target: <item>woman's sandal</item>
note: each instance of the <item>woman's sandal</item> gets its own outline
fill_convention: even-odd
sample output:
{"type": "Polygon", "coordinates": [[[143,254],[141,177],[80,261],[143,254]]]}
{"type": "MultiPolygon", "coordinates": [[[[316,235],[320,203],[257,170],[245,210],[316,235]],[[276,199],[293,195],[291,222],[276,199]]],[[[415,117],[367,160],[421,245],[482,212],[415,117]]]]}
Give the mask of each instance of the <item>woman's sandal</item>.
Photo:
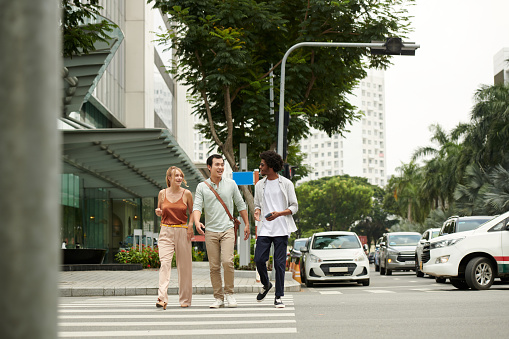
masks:
{"type": "Polygon", "coordinates": [[[156,307],[160,308],[161,307],[164,309],[162,310],[166,310],[167,302],[163,302],[162,300],[158,299],[156,303],[156,307]]]}

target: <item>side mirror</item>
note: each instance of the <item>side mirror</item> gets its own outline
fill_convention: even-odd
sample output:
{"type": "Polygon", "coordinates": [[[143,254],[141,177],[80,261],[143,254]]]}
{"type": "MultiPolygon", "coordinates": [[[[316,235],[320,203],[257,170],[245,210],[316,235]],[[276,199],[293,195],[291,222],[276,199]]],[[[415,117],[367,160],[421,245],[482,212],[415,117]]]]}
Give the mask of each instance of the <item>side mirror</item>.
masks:
{"type": "Polygon", "coordinates": [[[368,251],[368,246],[369,245],[365,244],[364,243],[363,248],[365,251],[368,251]]]}
{"type": "Polygon", "coordinates": [[[300,252],[304,253],[309,252],[308,248],[306,247],[301,247],[300,250],[300,252]]]}

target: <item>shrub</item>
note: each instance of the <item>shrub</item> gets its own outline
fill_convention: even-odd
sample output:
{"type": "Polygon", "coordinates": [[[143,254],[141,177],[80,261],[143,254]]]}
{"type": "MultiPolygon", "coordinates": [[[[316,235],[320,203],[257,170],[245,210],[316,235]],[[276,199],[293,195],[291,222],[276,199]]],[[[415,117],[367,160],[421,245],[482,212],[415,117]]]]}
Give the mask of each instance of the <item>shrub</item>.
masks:
{"type": "Polygon", "coordinates": [[[140,250],[134,247],[127,250],[122,250],[118,252],[115,256],[115,260],[120,263],[124,263],[128,264],[135,263],[141,263],[143,266],[143,268],[160,268],[160,263],[157,246],[151,247],[142,246],[142,249],[140,250]]]}
{"type": "MultiPolygon", "coordinates": [[[[120,263],[124,263],[128,264],[135,263],[141,263],[143,266],[143,268],[160,268],[160,260],[157,246],[151,247],[142,246],[142,251],[134,247],[127,250],[122,250],[118,252],[115,256],[115,260],[120,263]]],[[[200,251],[195,251],[193,247],[192,252],[192,261],[203,261],[204,252],[200,251]]],[[[176,256],[174,253],[172,260],[172,267],[176,267],[176,256]]]]}

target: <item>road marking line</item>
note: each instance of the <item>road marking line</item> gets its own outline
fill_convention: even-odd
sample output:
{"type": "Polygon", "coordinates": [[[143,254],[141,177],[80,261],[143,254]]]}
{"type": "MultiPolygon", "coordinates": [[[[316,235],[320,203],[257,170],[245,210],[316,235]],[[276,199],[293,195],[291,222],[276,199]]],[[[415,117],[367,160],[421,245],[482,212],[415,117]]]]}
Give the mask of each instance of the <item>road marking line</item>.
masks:
{"type": "MultiPolygon", "coordinates": [[[[161,322],[108,322],[66,322],[57,324],[61,327],[90,327],[111,326],[115,327],[134,326],[195,326],[218,325],[217,319],[212,321],[179,321],[167,322],[168,321],[161,322]]],[[[225,320],[220,323],[222,325],[249,324],[277,324],[296,323],[296,320],[245,320],[229,321],[225,320]]]]}
{"type": "MultiPolygon", "coordinates": [[[[151,303],[149,304],[145,303],[141,304],[125,304],[113,305],[111,303],[107,304],[92,304],[70,305],[59,305],[60,309],[89,308],[102,308],[106,307],[110,308],[114,308],[118,311],[124,309],[128,307],[135,307],[138,309],[150,309],[155,308],[155,304],[151,303]]],[[[245,309],[244,306],[258,307],[262,307],[273,306],[269,299],[269,302],[259,302],[247,303],[237,302],[240,308],[245,309]]],[[[191,307],[209,307],[212,302],[213,301],[205,303],[197,303],[193,302],[191,307]]],[[[167,308],[176,307],[180,308],[180,303],[168,303],[167,308]]],[[[286,306],[292,306],[295,304],[291,301],[288,301],[283,298],[283,301],[286,306]]]]}
{"type": "MultiPolygon", "coordinates": [[[[141,309],[124,309],[120,308],[112,309],[61,309],[60,308],[59,313],[155,313],[164,311],[165,312],[184,312],[188,313],[195,312],[232,312],[255,311],[271,311],[276,312],[281,311],[281,309],[275,308],[274,305],[266,304],[264,308],[260,307],[254,308],[244,307],[236,308],[231,308],[225,307],[216,309],[204,308],[187,308],[183,309],[180,307],[173,309],[162,310],[161,308],[141,309]]],[[[287,307],[283,310],[296,310],[292,307],[287,307]]]]}
{"type": "Polygon", "coordinates": [[[208,335],[243,334],[260,334],[293,333],[297,333],[297,328],[245,328],[241,329],[214,329],[192,330],[157,330],[135,331],[98,331],[76,332],[59,332],[58,337],[130,337],[137,336],[135,337],[150,336],[172,336],[195,335],[210,336],[208,335]]]}
{"type": "MultiPolygon", "coordinates": [[[[206,314],[173,314],[167,311],[161,312],[157,312],[154,314],[149,314],[145,315],[141,314],[131,314],[121,315],[117,314],[107,315],[59,315],[57,319],[168,319],[183,318],[188,319],[193,318],[197,318],[201,319],[206,318],[238,318],[280,317],[294,317],[296,313],[283,313],[282,309],[279,309],[281,313],[266,314],[256,313],[241,313],[235,314],[231,313],[213,314],[212,313],[206,314]]],[[[283,310],[289,310],[287,308],[283,310]]]]}
{"type": "Polygon", "coordinates": [[[366,290],[364,291],[377,294],[390,293],[395,293],[397,292],[385,290],[366,290]]]}
{"type": "Polygon", "coordinates": [[[338,295],[343,294],[342,292],[338,291],[320,291],[320,294],[325,295],[338,295]]]}

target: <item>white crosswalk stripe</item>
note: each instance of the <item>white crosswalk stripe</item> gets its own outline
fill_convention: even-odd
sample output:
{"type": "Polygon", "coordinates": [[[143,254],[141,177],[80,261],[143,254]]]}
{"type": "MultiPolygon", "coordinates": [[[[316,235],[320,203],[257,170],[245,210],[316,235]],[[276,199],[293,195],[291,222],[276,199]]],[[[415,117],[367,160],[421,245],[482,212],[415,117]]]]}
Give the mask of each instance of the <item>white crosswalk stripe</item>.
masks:
{"type": "Polygon", "coordinates": [[[213,297],[209,295],[199,295],[193,296],[192,307],[182,309],[178,303],[178,296],[171,296],[166,310],[155,307],[155,296],[105,297],[91,297],[79,299],[60,299],[58,320],[59,338],[93,337],[97,338],[171,336],[202,336],[233,334],[266,334],[297,333],[293,296],[287,294],[282,298],[287,308],[281,309],[275,309],[271,298],[259,303],[255,301],[256,295],[250,294],[235,294],[238,308],[228,308],[210,309],[209,305],[213,303],[213,297]]]}

